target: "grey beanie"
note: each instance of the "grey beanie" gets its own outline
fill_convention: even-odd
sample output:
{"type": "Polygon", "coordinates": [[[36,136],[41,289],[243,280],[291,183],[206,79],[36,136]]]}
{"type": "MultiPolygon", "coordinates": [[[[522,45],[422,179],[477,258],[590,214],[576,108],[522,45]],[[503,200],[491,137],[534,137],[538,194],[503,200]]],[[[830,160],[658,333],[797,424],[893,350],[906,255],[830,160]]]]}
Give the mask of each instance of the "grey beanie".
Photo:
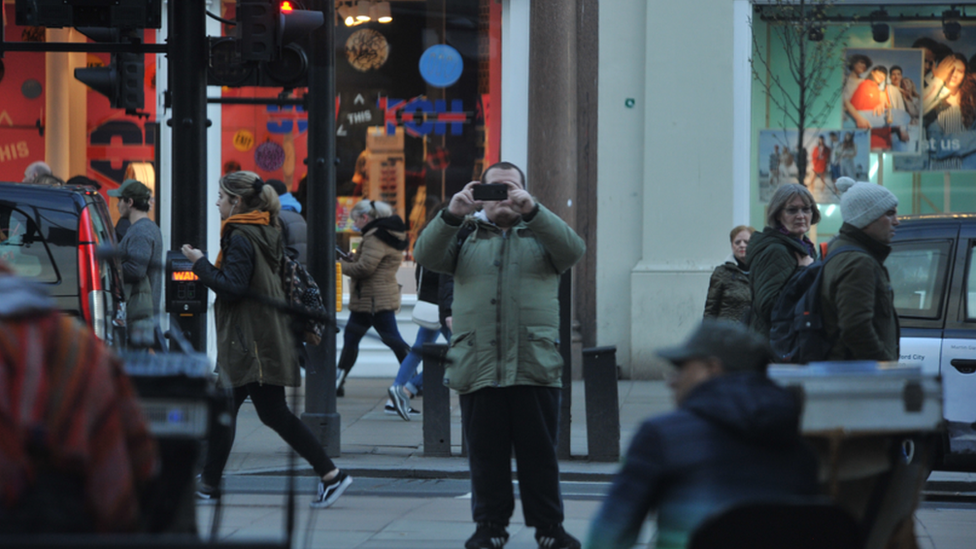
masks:
{"type": "Polygon", "coordinates": [[[843,221],[857,228],[862,229],[882,216],[887,211],[897,207],[899,201],[892,192],[880,185],[868,182],[857,182],[849,177],[840,177],[835,183],[838,190],[842,193],[840,206],[843,221]]]}

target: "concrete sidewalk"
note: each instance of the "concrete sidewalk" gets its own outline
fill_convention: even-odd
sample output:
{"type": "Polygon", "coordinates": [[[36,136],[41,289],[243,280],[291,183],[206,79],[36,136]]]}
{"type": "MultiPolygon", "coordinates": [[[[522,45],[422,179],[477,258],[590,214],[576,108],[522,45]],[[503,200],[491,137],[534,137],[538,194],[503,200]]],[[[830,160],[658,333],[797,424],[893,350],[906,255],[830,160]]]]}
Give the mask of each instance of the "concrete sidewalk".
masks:
{"type": "MultiPolygon", "coordinates": [[[[384,407],[392,378],[350,378],[346,383],[346,396],[338,399],[337,410],[341,418],[341,456],[333,458],[338,466],[357,476],[388,476],[426,478],[466,478],[468,473],[467,459],[460,456],[461,444],[460,410],[456,393],[451,397],[451,429],[452,457],[423,457],[423,416],[416,416],[408,422],[395,415],[385,414],[384,407]]],[[[236,440],[224,474],[232,475],[253,474],[276,474],[287,470],[289,448],[275,432],[261,423],[252,405],[246,401],[239,412],[236,440]]],[[[620,381],[618,385],[621,429],[621,456],[624,452],[643,418],[671,410],[673,406],[671,394],[663,381],[620,381]]],[[[570,447],[572,458],[559,463],[564,480],[608,480],[617,470],[619,464],[590,462],[587,458],[587,436],[583,382],[573,382],[570,447]]],[[[297,470],[304,474],[311,474],[311,467],[300,457],[295,460],[297,470]]],[[[299,389],[296,413],[304,411],[303,389],[299,389]]],[[[412,408],[423,410],[423,397],[411,400],[412,408]]]]}
{"type": "MultiPolygon", "coordinates": [[[[461,456],[461,425],[457,394],[451,393],[451,429],[452,457],[423,457],[423,416],[416,416],[408,422],[395,415],[385,413],[384,407],[391,378],[350,378],[346,384],[346,396],[339,398],[337,408],[341,418],[341,456],[333,458],[337,466],[358,477],[434,478],[468,478],[467,458],[461,456]]],[[[261,423],[252,404],[246,401],[239,412],[236,440],[225,471],[226,475],[281,474],[287,471],[289,447],[275,432],[261,423]]],[[[623,380],[618,382],[621,452],[623,456],[642,419],[674,409],[671,394],[664,381],[635,381],[623,380]]],[[[587,435],[583,381],[573,381],[570,447],[572,458],[559,462],[562,480],[609,481],[619,468],[619,463],[592,462],[587,459],[587,435]]],[[[934,471],[930,477],[927,490],[947,494],[976,492],[976,473],[934,471]]],[[[301,458],[297,456],[294,463],[299,474],[312,475],[312,468],[301,458]]],[[[297,414],[304,410],[303,391],[302,387],[297,394],[297,414]]],[[[423,397],[410,401],[415,409],[423,410],[423,397]]]]}

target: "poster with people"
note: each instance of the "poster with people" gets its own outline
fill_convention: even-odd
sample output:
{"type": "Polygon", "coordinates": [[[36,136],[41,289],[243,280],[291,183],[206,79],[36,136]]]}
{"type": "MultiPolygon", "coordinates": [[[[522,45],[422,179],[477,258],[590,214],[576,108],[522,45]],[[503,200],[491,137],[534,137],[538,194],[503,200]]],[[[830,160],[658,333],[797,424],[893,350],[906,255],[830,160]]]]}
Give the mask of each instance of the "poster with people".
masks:
{"type": "Polygon", "coordinates": [[[760,200],[764,203],[768,201],[779,186],[788,183],[800,183],[808,188],[818,203],[839,203],[839,193],[834,183],[839,177],[847,176],[859,181],[868,180],[871,130],[865,129],[823,129],[811,128],[804,131],[803,146],[798,150],[797,143],[798,129],[768,129],[759,131],[759,182],[760,200]],[[800,175],[797,160],[800,155],[805,155],[806,161],[805,173],[800,175]]]}
{"type": "Polygon", "coordinates": [[[844,80],[842,94],[842,129],[870,129],[870,145],[872,151],[916,156],[920,154],[922,137],[920,112],[922,103],[919,88],[922,81],[923,67],[922,52],[917,49],[848,48],[845,52],[844,80]]]}
{"type": "Polygon", "coordinates": [[[976,29],[964,25],[958,41],[947,41],[941,25],[899,26],[894,28],[894,45],[898,48],[915,48],[921,52],[924,60],[922,88],[917,90],[921,97],[921,124],[923,132],[920,155],[916,157],[901,156],[894,158],[893,166],[896,171],[951,171],[976,170],[976,77],[976,29]]]}

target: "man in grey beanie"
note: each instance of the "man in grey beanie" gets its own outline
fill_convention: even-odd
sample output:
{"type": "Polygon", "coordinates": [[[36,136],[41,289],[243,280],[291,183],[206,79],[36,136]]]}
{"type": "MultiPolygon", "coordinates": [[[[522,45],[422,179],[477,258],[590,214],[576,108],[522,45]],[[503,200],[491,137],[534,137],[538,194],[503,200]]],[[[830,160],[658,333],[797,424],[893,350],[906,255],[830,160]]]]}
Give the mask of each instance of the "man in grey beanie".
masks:
{"type": "Polygon", "coordinates": [[[821,295],[822,311],[825,331],[834,345],[827,360],[866,360],[893,361],[899,359],[899,325],[893,301],[893,292],[884,262],[891,250],[890,244],[899,223],[897,215],[898,199],[888,190],[882,186],[868,182],[856,182],[848,177],[840,177],[835,184],[841,192],[841,213],[844,222],[837,237],[828,245],[828,256],[841,248],[852,250],[834,257],[824,268],[821,295]]]}

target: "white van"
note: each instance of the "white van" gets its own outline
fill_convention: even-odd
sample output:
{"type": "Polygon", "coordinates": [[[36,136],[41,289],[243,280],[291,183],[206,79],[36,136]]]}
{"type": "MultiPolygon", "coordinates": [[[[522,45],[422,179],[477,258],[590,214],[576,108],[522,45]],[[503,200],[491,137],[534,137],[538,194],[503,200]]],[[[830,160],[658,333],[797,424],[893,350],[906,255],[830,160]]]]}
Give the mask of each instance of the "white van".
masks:
{"type": "Polygon", "coordinates": [[[976,252],[976,214],[903,216],[892,245],[892,251],[885,263],[894,290],[895,304],[901,327],[900,362],[922,365],[923,371],[941,374],[944,396],[943,413],[948,429],[943,451],[946,464],[976,470],[976,252]]]}

